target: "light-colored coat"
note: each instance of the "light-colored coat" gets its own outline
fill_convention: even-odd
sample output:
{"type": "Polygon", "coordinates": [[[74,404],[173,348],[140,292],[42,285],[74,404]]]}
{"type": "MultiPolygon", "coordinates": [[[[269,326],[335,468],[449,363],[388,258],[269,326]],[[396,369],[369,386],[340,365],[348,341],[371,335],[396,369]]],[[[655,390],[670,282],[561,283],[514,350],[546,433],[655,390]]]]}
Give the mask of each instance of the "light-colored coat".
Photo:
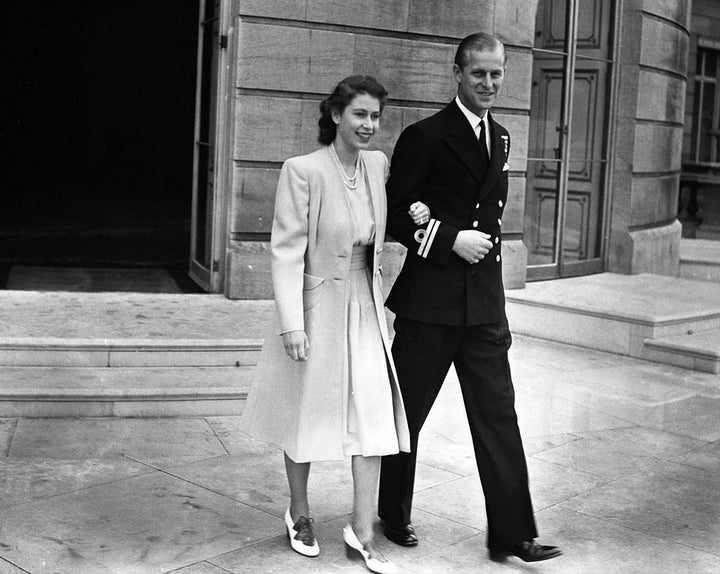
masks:
{"type": "MultiPolygon", "coordinates": [[[[327,147],[315,152],[287,160],[282,168],[277,188],[271,243],[272,273],[278,326],[267,337],[258,363],[257,374],[243,417],[243,430],[254,437],[279,444],[294,461],[342,460],[347,400],[343,383],[347,369],[345,290],[350,265],[354,236],[351,210],[343,183],[327,147]],[[305,330],[310,344],[308,361],[294,362],[286,354],[279,334],[294,330],[305,330]]],[[[372,259],[372,291],[392,387],[393,407],[400,450],[409,451],[409,437],[403,404],[391,355],[383,304],[382,278],[380,260],[385,232],[386,216],[385,180],[388,163],[387,157],[380,151],[360,151],[360,160],[364,165],[373,205],[376,229],[375,242],[368,252],[372,259]]]]}

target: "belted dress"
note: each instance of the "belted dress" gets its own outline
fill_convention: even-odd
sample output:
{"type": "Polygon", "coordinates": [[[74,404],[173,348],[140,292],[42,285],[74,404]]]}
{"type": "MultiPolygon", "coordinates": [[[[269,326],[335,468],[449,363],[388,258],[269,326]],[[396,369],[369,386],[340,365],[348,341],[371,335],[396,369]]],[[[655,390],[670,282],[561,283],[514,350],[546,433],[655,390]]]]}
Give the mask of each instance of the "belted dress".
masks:
{"type": "Polygon", "coordinates": [[[294,462],[338,460],[350,455],[379,456],[409,451],[409,437],[403,404],[391,355],[384,309],[380,260],[385,230],[386,204],[384,185],[388,160],[381,151],[360,151],[357,188],[346,187],[327,147],[284,162],[277,188],[271,242],[271,257],[276,320],[265,340],[242,420],[242,430],[251,436],[280,445],[294,462]],[[303,362],[291,360],[284,351],[281,334],[293,330],[305,330],[309,341],[308,359],[303,362]]]}

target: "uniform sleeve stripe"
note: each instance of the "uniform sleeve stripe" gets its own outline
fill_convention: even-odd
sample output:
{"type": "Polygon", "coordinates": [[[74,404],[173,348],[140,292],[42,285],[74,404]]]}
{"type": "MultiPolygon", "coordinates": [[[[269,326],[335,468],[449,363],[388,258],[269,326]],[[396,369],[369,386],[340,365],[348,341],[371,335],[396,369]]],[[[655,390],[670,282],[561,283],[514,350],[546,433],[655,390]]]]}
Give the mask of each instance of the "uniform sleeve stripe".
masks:
{"type": "Polygon", "coordinates": [[[427,228],[427,232],[419,248],[418,253],[421,257],[427,258],[427,256],[432,246],[433,241],[440,223],[439,220],[431,219],[429,223],[427,228]]]}

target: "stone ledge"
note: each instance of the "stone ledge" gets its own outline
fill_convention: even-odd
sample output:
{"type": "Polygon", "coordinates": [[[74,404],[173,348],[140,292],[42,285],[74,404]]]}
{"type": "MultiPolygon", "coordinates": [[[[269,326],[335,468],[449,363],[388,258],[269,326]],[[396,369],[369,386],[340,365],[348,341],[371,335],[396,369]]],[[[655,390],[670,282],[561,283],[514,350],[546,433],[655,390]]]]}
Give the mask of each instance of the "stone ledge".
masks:
{"type": "Polygon", "coordinates": [[[0,417],[9,418],[62,418],[101,417],[138,417],[237,416],[241,414],[244,408],[245,399],[201,400],[149,400],[127,401],[120,400],[108,401],[72,401],[46,400],[8,401],[0,399],[0,417]]]}
{"type": "Polygon", "coordinates": [[[671,325],[687,321],[720,319],[720,286],[686,279],[652,274],[626,275],[610,273],[603,273],[589,276],[529,283],[523,290],[509,290],[506,294],[507,301],[526,305],[568,311],[585,315],[615,319],[645,325],[671,325]]]}
{"type": "Polygon", "coordinates": [[[26,338],[11,340],[0,340],[0,365],[11,366],[74,367],[226,367],[244,365],[254,365],[262,345],[263,339],[228,341],[170,341],[115,340],[111,342],[100,340],[37,340],[26,338]]]}
{"type": "Polygon", "coordinates": [[[4,338],[0,337],[0,349],[22,349],[30,347],[51,350],[107,350],[120,349],[124,351],[140,350],[189,351],[198,349],[203,350],[235,350],[254,349],[262,344],[263,338],[243,339],[226,339],[222,340],[169,338],[165,339],[91,339],[40,337],[12,337],[4,338]]]}
{"type": "Polygon", "coordinates": [[[650,360],[716,374],[720,374],[720,330],[686,334],[670,338],[650,339],[645,341],[645,348],[644,357],[650,360]]]}
{"type": "Polygon", "coordinates": [[[680,245],[680,277],[694,280],[715,282],[720,283],[720,241],[703,239],[682,239],[680,245]]]}
{"type": "Polygon", "coordinates": [[[247,396],[254,377],[254,368],[248,366],[236,368],[133,368],[42,367],[8,367],[0,371],[0,417],[25,416],[147,416],[151,413],[164,413],[164,417],[192,414],[211,415],[237,413],[247,396]]]}
{"type": "Polygon", "coordinates": [[[708,340],[711,347],[720,335],[720,285],[656,275],[625,276],[605,273],[598,275],[529,284],[524,290],[507,292],[507,311],[512,331],[520,334],[670,364],[707,372],[715,372],[717,362],[715,358],[706,354],[690,358],[687,353],[680,361],[678,352],[651,346],[647,341],[667,339],[678,341],[695,332],[694,341],[708,340]]]}

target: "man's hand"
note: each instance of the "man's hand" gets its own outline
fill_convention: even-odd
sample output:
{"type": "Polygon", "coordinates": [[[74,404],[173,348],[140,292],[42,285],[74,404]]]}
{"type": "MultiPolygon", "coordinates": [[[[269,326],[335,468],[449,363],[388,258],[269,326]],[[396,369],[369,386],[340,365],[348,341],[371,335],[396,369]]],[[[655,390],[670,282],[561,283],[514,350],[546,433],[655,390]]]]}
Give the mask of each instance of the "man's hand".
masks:
{"type": "Polygon", "coordinates": [[[493,245],[488,234],[475,230],[461,230],[458,234],[452,249],[455,253],[463,259],[472,264],[477,263],[489,252],[493,245]]]}
{"type": "Polygon", "coordinates": [[[287,354],[292,360],[299,361],[306,361],[308,356],[309,344],[305,331],[299,330],[294,331],[290,331],[282,334],[284,347],[287,354]]]}
{"type": "Polygon", "coordinates": [[[430,210],[428,206],[420,201],[413,203],[408,211],[408,213],[411,217],[416,225],[424,225],[429,221],[430,217],[430,210]]]}

